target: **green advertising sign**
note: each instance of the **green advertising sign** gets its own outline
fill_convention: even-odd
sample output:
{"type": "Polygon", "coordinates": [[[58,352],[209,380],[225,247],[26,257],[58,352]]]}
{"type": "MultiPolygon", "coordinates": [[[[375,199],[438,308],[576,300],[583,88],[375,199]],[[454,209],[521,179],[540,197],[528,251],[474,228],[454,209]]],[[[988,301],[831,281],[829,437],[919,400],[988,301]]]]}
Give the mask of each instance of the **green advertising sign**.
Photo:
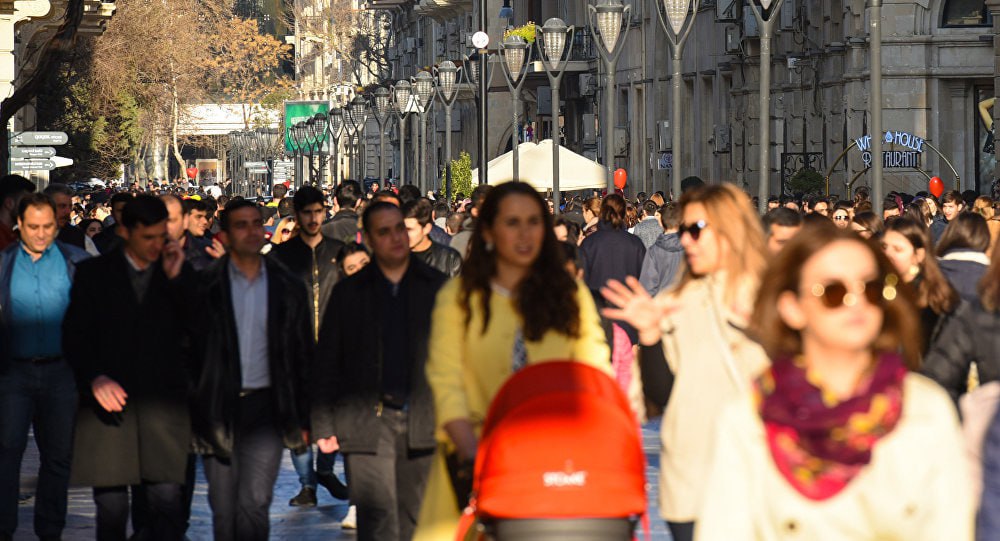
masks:
{"type": "Polygon", "coordinates": [[[326,101],[288,101],[284,103],[284,121],[285,149],[288,154],[292,154],[295,150],[294,144],[289,135],[289,130],[298,123],[303,121],[307,121],[312,118],[315,114],[320,113],[329,114],[330,108],[330,103],[326,101]]]}

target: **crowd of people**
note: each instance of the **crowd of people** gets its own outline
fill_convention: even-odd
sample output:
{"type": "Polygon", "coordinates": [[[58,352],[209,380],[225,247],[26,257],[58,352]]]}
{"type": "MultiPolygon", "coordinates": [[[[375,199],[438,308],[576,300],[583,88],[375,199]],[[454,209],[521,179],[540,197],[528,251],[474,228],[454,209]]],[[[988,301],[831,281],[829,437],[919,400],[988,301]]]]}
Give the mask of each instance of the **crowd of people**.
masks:
{"type": "Polygon", "coordinates": [[[268,539],[275,482],[287,448],[302,486],[289,506],[316,506],[318,486],[352,505],[346,523],[364,540],[452,540],[469,493],[484,417],[503,383],[527,365],[569,359],[596,367],[615,380],[628,398],[637,423],[661,416],[659,510],[675,540],[866,539],[1000,539],[1000,263],[998,201],[972,193],[892,193],[875,207],[863,187],[849,199],[787,196],[766,201],[766,215],[736,186],[686,179],[680,196],[614,193],[567,197],[559,210],[526,183],[481,186],[451,203],[412,187],[367,191],[347,180],[332,190],[276,185],[267,201],[173,187],[112,189],[80,194],[56,183],[37,193],[32,182],[11,174],[0,183],[0,541],[17,531],[19,475],[30,431],[41,451],[33,529],[40,539],[59,539],[66,524],[68,486],[92,487],[99,540],[143,539],[182,540],[189,524],[197,462],[204,468],[216,540],[268,539]],[[345,481],[333,473],[338,453],[344,458],[345,481]]]}

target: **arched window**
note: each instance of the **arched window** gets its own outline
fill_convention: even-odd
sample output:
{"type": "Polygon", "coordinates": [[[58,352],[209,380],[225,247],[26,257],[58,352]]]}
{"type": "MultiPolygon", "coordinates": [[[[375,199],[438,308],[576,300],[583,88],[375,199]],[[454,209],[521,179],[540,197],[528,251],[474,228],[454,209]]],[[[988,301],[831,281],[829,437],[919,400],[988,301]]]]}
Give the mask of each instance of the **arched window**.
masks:
{"type": "Polygon", "coordinates": [[[942,26],[947,27],[959,27],[982,26],[992,25],[992,21],[986,8],[984,0],[945,0],[945,4],[943,14],[942,26]]]}

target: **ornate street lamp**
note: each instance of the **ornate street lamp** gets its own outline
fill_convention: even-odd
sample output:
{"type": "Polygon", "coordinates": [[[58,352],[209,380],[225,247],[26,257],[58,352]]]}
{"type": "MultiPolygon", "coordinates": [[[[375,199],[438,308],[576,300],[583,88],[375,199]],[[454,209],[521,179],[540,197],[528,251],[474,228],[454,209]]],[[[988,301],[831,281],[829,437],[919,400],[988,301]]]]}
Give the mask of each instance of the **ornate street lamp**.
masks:
{"type": "Polygon", "coordinates": [[[672,48],[672,60],[673,72],[671,81],[672,87],[672,161],[672,190],[675,198],[680,196],[682,178],[684,179],[681,146],[682,121],[683,115],[682,108],[682,94],[684,90],[682,82],[682,62],[684,45],[694,25],[694,21],[700,5],[701,0],[663,0],[664,11],[658,10],[660,21],[666,33],[672,48]],[[689,21],[689,13],[693,14],[689,21]]]}
{"type": "Polygon", "coordinates": [[[771,132],[770,114],[772,38],[775,24],[783,2],[774,3],[773,0],[751,0],[749,4],[756,18],[760,32],[760,81],[759,104],[759,138],[760,147],[759,158],[760,173],[758,190],[759,204],[759,210],[763,215],[767,209],[767,200],[770,194],[770,157],[771,153],[770,144],[771,132]]]}
{"type": "Polygon", "coordinates": [[[589,6],[590,13],[589,22],[592,34],[599,38],[596,42],[598,51],[604,62],[606,75],[605,92],[605,107],[601,124],[601,131],[605,148],[604,154],[605,164],[608,169],[607,187],[608,193],[614,193],[615,189],[613,179],[614,161],[615,101],[616,93],[615,88],[616,66],[624,47],[618,47],[619,42],[626,40],[630,27],[626,17],[630,15],[630,6],[625,6],[618,0],[599,0],[597,6],[589,6]]]}
{"type": "Polygon", "coordinates": [[[375,91],[373,95],[373,110],[375,118],[379,128],[379,160],[378,167],[379,183],[383,182],[384,178],[385,146],[385,124],[389,118],[391,111],[390,103],[391,99],[391,93],[387,88],[379,86],[375,91]]]}
{"type": "Polygon", "coordinates": [[[400,80],[391,88],[391,93],[393,97],[393,105],[392,109],[399,122],[400,153],[399,174],[399,183],[401,187],[406,181],[406,139],[407,121],[411,108],[411,102],[413,99],[413,92],[411,83],[406,80],[400,80]]]}
{"type": "Polygon", "coordinates": [[[452,109],[458,98],[458,93],[456,87],[461,70],[451,60],[445,60],[436,68],[438,95],[445,109],[445,185],[446,199],[449,203],[452,199],[452,109]]]}
{"type": "Polygon", "coordinates": [[[422,194],[428,189],[429,183],[427,177],[427,115],[433,106],[434,86],[434,78],[428,71],[422,70],[412,79],[412,83],[420,117],[420,133],[419,156],[420,168],[418,185],[422,194]]]}
{"type": "Polygon", "coordinates": [[[492,82],[492,77],[495,72],[490,65],[490,56],[483,51],[477,51],[464,59],[465,68],[464,72],[466,79],[470,82],[477,99],[477,106],[479,110],[479,124],[478,129],[480,141],[479,154],[479,176],[478,183],[482,185],[488,183],[487,162],[486,156],[488,151],[486,143],[488,130],[487,124],[486,97],[492,82]]]}
{"type": "Polygon", "coordinates": [[[560,88],[566,65],[572,53],[572,46],[575,28],[567,26],[563,19],[553,18],[546,21],[545,26],[536,30],[539,55],[549,79],[552,91],[552,104],[553,188],[553,200],[555,213],[560,213],[560,167],[559,156],[561,140],[560,119],[561,100],[560,95],[560,88]],[[566,47],[568,41],[570,46],[566,47]]]}
{"type": "MultiPolygon", "coordinates": [[[[871,93],[869,105],[872,120],[870,131],[871,135],[872,175],[872,201],[879,202],[883,200],[883,139],[884,135],[883,124],[882,71],[882,25],[881,21],[882,5],[882,0],[870,0],[870,67],[871,93]]],[[[850,199],[851,194],[846,192],[845,197],[850,199]]]]}
{"type": "Polygon", "coordinates": [[[333,158],[334,169],[332,182],[335,186],[340,184],[339,176],[340,172],[339,162],[340,158],[340,137],[344,121],[342,108],[335,108],[330,111],[328,119],[328,132],[330,137],[331,143],[330,151],[333,158]]]}
{"type": "Polygon", "coordinates": [[[365,143],[368,106],[367,100],[362,95],[356,95],[352,101],[348,104],[348,109],[349,113],[348,118],[353,127],[353,133],[357,138],[356,151],[358,164],[357,169],[357,175],[362,183],[366,174],[363,151],[365,143]]]}
{"type": "Polygon", "coordinates": [[[510,35],[500,44],[501,64],[502,70],[512,96],[513,110],[513,125],[512,136],[513,158],[513,180],[519,183],[519,148],[520,96],[526,77],[527,68],[531,61],[532,50],[528,43],[520,36],[510,35]]]}
{"type": "Polygon", "coordinates": [[[328,117],[325,113],[319,112],[314,115],[312,119],[314,131],[315,141],[320,160],[318,174],[319,178],[316,184],[320,186],[324,185],[328,152],[326,146],[329,136],[329,122],[328,117]]]}

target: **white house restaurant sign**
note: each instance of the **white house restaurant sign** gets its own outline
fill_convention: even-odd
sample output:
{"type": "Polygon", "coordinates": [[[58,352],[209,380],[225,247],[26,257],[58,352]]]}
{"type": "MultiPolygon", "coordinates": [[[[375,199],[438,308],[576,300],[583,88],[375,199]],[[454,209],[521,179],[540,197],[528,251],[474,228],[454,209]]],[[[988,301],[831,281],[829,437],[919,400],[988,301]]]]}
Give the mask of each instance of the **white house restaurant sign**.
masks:
{"type": "MultiPolygon", "coordinates": [[[[883,168],[920,168],[920,158],[924,150],[925,140],[917,136],[907,132],[889,130],[884,134],[883,145],[892,145],[895,149],[883,151],[883,168]]],[[[870,168],[872,164],[871,147],[871,136],[867,135],[856,140],[855,143],[862,152],[862,159],[866,167],[870,168]]]]}

